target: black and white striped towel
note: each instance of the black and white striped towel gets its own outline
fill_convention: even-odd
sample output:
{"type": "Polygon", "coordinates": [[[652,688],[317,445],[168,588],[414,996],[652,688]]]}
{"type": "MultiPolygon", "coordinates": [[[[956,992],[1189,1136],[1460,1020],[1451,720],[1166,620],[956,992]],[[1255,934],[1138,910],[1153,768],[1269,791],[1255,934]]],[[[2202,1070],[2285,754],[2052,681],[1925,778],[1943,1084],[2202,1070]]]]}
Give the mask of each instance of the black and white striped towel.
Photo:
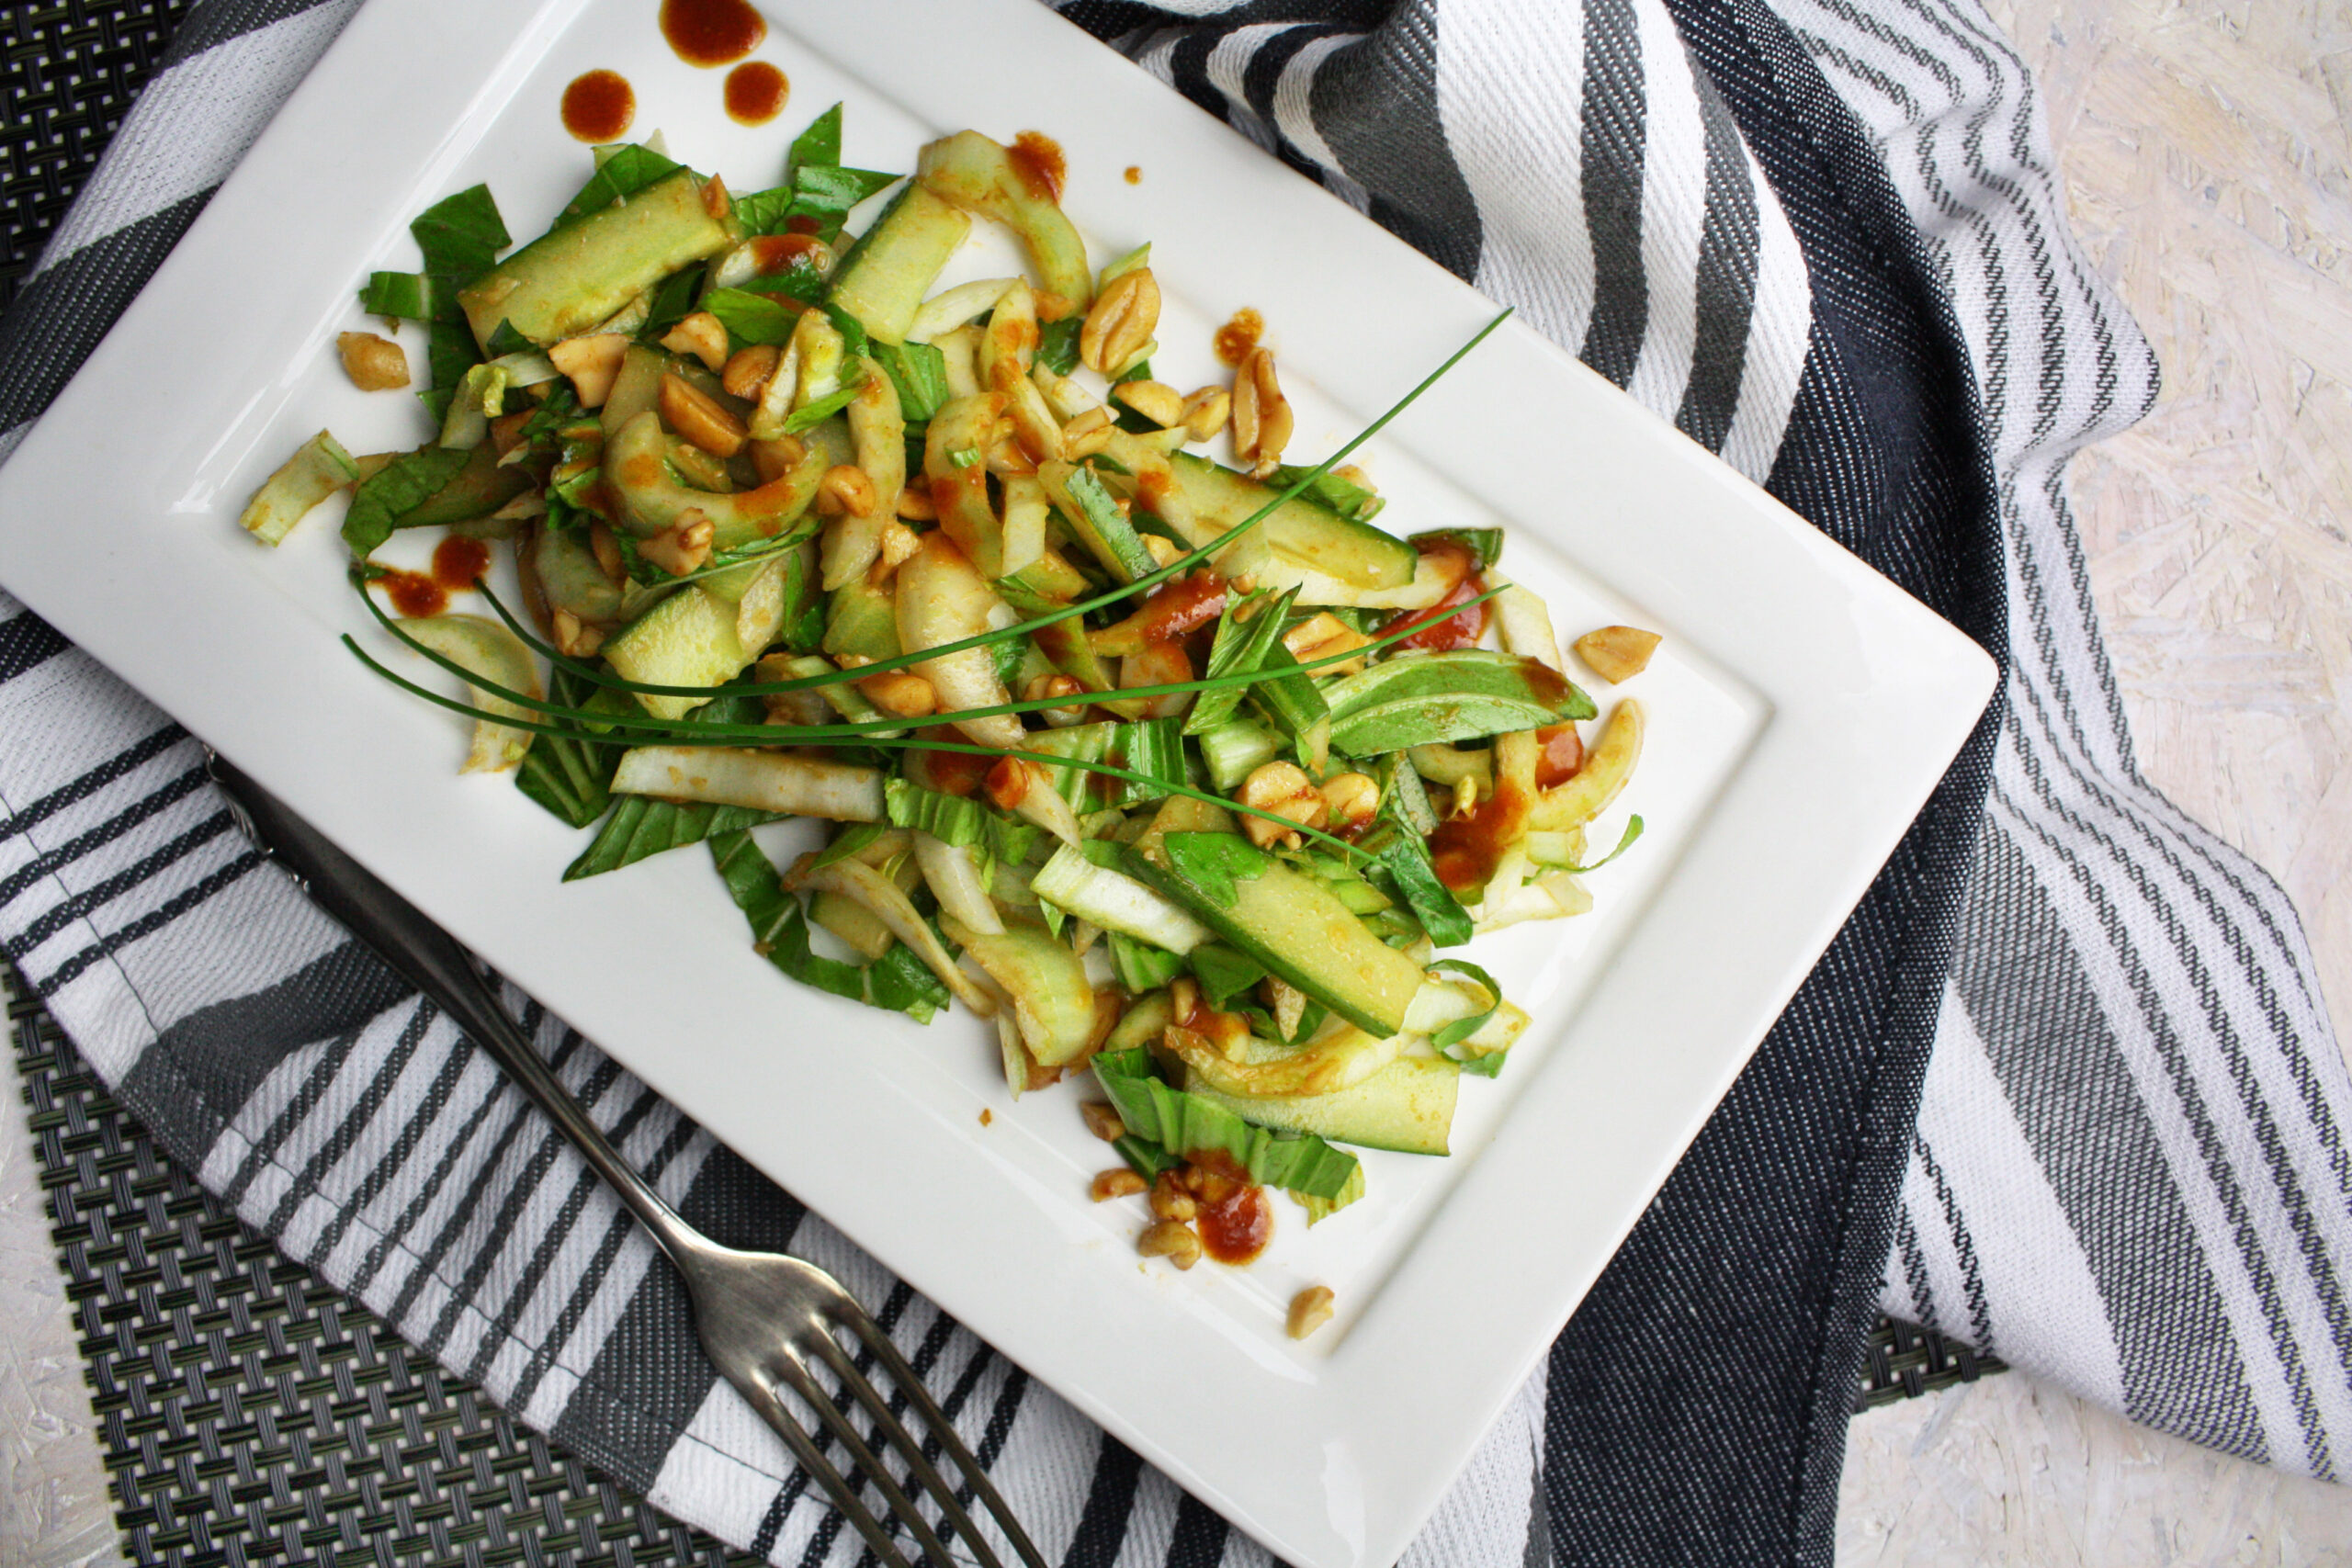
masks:
{"type": "MultiPolygon", "coordinates": [[[[2154,1424],[2278,1465],[2330,1475],[2351,1450],[2352,1171],[2341,1132],[2352,1102],[2293,914],[2269,880],[2138,782],[2061,489],[2065,457],[2146,408],[2155,371],[2140,336],[2076,254],[2059,217],[2031,85],[1973,0],[1271,0],[1159,9],[1082,0],[1068,15],[1482,287],[2007,658],[2007,710],[1989,720],[1535,1377],[1407,1557],[1413,1564],[1793,1560],[1825,1563],[1858,1341],[1878,1299],[2154,1424]]],[[[178,730],[32,617],[0,604],[0,940],[124,1100],[248,1220],[520,1414],[675,1513],[780,1562],[849,1562],[855,1554],[766,1433],[700,1361],[679,1291],[611,1201],[473,1051],[245,852],[178,730]]],[[[944,1317],[521,998],[563,1076],[694,1221],[728,1240],[798,1249],[877,1303],[1053,1555],[1069,1564],[1256,1562],[1263,1554],[944,1317]]],[[[348,14],[354,0],[205,0],[0,328],[0,453],[39,412],[348,14]]]]}

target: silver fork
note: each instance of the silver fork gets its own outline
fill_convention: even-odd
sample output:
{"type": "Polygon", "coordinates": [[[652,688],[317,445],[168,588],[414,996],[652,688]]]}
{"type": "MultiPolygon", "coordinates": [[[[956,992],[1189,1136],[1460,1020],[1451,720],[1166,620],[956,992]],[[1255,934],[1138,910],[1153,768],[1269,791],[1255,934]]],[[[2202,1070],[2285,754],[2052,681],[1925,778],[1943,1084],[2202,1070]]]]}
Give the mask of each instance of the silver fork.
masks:
{"type": "Polygon", "coordinates": [[[1004,1568],[948,1480],[860,1366],[844,1339],[878,1363],[993,1518],[1025,1568],[1046,1568],[1045,1561],[905,1358],[846,1289],[825,1271],[797,1258],[723,1247],[690,1226],[613,1147],[512,1021],[464,948],[435,923],[210,749],[207,766],[256,849],[291,873],[308,895],[446,1010],[467,1035],[492,1055],[621,1197],[684,1277],[704,1349],[715,1366],[775,1429],[886,1568],[911,1568],[898,1541],[785,1401],[788,1390],[842,1450],[933,1568],[962,1568],[936,1528],[850,1414],[854,1409],[980,1568],[1004,1568]]]}

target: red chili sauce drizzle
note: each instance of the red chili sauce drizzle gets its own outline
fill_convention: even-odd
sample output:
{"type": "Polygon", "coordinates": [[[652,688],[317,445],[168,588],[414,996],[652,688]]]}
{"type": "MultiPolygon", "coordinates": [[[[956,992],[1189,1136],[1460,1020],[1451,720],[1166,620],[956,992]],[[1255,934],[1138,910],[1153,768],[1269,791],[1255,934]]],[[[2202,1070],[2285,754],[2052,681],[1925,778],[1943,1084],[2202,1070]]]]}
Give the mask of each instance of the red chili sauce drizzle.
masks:
{"type": "Polygon", "coordinates": [[[1585,761],[1585,748],[1574,722],[1540,728],[1536,733],[1543,749],[1538,759],[1535,780],[1538,788],[1548,790],[1573,778],[1581,769],[1585,761]]]}
{"type": "Polygon", "coordinates": [[[1225,584],[1210,571],[1197,570],[1155,589],[1132,618],[1133,628],[1146,643],[1171,643],[1181,641],[1195,631],[1216,621],[1226,608],[1225,584]]]}
{"type": "Polygon", "coordinates": [[[738,123],[752,127],[772,121],[782,111],[789,98],[790,84],[783,70],[767,62],[749,62],[735,67],[725,79],[723,93],[726,113],[738,123]]]}
{"type": "Polygon", "coordinates": [[[1476,559],[1464,546],[1441,539],[1423,542],[1417,547],[1425,557],[1453,557],[1462,570],[1458,582],[1438,604],[1425,610],[1402,614],[1383,626],[1378,635],[1384,637],[1408,627],[1419,628],[1391,647],[1391,653],[1412,649],[1448,651],[1474,647],[1485,631],[1487,616],[1485,603],[1457,612],[1453,609],[1486,592],[1475,567],[1476,559]]]}
{"type": "Polygon", "coordinates": [[[589,143],[606,143],[617,141],[628,131],[635,114],[634,90],[627,79],[615,71],[597,69],[576,77],[567,85],[560,101],[561,120],[567,131],[576,139],[589,143]]]}
{"type": "Polygon", "coordinates": [[[1507,845],[1520,836],[1530,804],[1510,792],[1501,792],[1479,804],[1468,817],[1448,817],[1428,838],[1432,865],[1442,882],[1458,896],[1474,894],[1492,878],[1507,845]]]}
{"type": "Polygon", "coordinates": [[[1067,160],[1058,142],[1036,130],[1022,130],[1007,152],[1012,165],[1019,172],[1032,194],[1041,199],[1058,203],[1067,175],[1067,160]]]}
{"type": "Polygon", "coordinates": [[[1237,311],[1215,334],[1214,344],[1216,354],[1225,364],[1238,367],[1258,345],[1264,328],[1263,317],[1255,308],[1244,307],[1237,311]]]}
{"type": "Polygon", "coordinates": [[[811,233],[796,231],[778,235],[756,236],[750,242],[752,256],[758,274],[764,276],[787,273],[797,266],[814,268],[817,253],[824,249],[823,243],[811,233]]]}
{"type": "MultiPolygon", "coordinates": [[[[930,786],[943,794],[967,797],[979,789],[999,758],[995,753],[983,754],[940,750],[922,750],[923,767],[930,776],[930,786]]],[[[950,729],[938,730],[938,738],[962,742],[960,734],[950,729]]]]}
{"type": "Polygon", "coordinates": [[[434,616],[447,610],[449,593],[473,589],[488,568],[489,547],[480,540],[452,535],[441,541],[435,550],[428,573],[391,570],[376,580],[376,586],[383,590],[395,611],[404,617],[434,616]]]}
{"type": "Polygon", "coordinates": [[[675,53],[688,64],[707,68],[732,63],[749,55],[765,38],[767,23],[746,0],[663,0],[660,11],[660,30],[675,53]]]}
{"type": "Polygon", "coordinates": [[[1188,1155],[1188,1159],[1204,1172],[1196,1224],[1207,1256],[1221,1263],[1238,1267],[1252,1261],[1263,1252],[1273,1235],[1273,1212],[1263,1189],[1248,1182],[1247,1175],[1225,1150],[1198,1150],[1188,1155]]]}

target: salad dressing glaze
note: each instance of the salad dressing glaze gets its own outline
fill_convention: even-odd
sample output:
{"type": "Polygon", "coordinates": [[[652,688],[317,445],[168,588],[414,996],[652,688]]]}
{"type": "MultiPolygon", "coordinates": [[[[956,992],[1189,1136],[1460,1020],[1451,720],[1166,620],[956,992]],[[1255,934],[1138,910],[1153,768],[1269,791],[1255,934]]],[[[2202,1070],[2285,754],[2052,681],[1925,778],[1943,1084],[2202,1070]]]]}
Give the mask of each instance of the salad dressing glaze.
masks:
{"type": "Polygon", "coordinates": [[[1242,307],[1215,333],[1214,345],[1219,359],[1228,366],[1238,367],[1258,345],[1264,329],[1263,317],[1255,308],[1242,307]]]}
{"type": "Polygon", "coordinates": [[[1058,202],[1067,178],[1067,161],[1062,147],[1051,138],[1034,130],[1021,131],[1007,151],[1009,161],[1034,195],[1044,200],[1058,202]]]}
{"type": "Polygon", "coordinates": [[[744,126],[758,126],[775,118],[785,107],[790,94],[790,82],[784,72],[768,62],[753,61],[734,67],[724,81],[724,103],[729,118],[744,126]]]}
{"type": "Polygon", "coordinates": [[[488,568],[489,547],[480,540],[455,535],[444,538],[435,548],[428,572],[386,570],[374,584],[385,592],[394,609],[403,616],[421,617],[439,615],[447,609],[450,593],[473,589],[488,568]]]}
{"type": "Polygon", "coordinates": [[[748,56],[765,39],[767,23],[746,0],[662,0],[660,25],[663,37],[680,59],[692,65],[707,68],[732,63],[748,56]]]}
{"type": "Polygon", "coordinates": [[[560,101],[561,120],[567,131],[577,140],[592,143],[608,143],[622,139],[635,118],[634,89],[626,78],[615,71],[598,69],[582,73],[567,85],[560,101]]]}

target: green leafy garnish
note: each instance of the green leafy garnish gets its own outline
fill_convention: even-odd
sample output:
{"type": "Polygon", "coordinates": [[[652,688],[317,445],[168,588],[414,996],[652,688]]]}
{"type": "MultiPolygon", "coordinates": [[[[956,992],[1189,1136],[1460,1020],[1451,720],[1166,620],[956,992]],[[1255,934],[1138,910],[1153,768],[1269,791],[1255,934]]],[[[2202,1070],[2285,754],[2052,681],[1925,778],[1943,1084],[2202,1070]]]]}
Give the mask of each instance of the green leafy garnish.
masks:
{"type": "Polygon", "coordinates": [[[341,533],[354,558],[363,560],[386,542],[397,526],[397,519],[438,494],[467,464],[471,455],[466,451],[435,446],[398,456],[356,488],[341,533]]]}
{"type": "MultiPolygon", "coordinates": [[[[564,726],[571,733],[539,738],[526,754],[514,776],[517,789],[573,828],[586,828],[607,811],[612,801],[609,786],[618,761],[618,749],[589,740],[590,726],[582,722],[564,726]]],[[[588,711],[617,712],[631,701],[626,694],[591,686],[575,672],[559,667],[549,681],[549,696],[588,711]]]]}
{"type": "Polygon", "coordinates": [[[943,352],[930,344],[909,343],[899,344],[874,344],[873,355],[898,391],[903,417],[912,425],[929,421],[949,399],[943,352]]]}
{"type": "Polygon", "coordinates": [[[684,166],[641,144],[621,144],[599,149],[595,172],[560,213],[555,227],[561,228],[629,196],[684,166]]]}
{"type": "Polygon", "coordinates": [[[755,949],[786,976],[830,993],[910,1016],[925,1024],[952,999],[946,988],[901,942],[871,964],[862,966],[819,955],[810,945],[806,912],[747,830],[716,833],[709,840],[713,860],[731,897],[752,925],[755,949]]]}

